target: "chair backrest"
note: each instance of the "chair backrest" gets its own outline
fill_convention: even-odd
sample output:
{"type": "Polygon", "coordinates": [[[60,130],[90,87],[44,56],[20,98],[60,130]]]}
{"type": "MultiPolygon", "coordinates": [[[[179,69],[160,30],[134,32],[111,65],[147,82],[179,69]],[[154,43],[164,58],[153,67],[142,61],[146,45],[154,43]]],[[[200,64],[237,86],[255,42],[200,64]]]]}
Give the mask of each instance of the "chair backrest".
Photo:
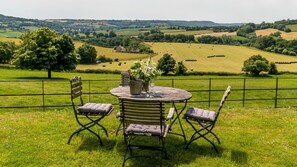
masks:
{"type": "Polygon", "coordinates": [[[129,86],[130,76],[129,72],[121,72],[121,84],[119,85],[124,86],[129,86]]]}
{"type": "Polygon", "coordinates": [[[81,106],[83,103],[81,95],[82,97],[82,83],[81,78],[80,76],[76,76],[74,77],[70,80],[71,92],[71,100],[73,104],[73,100],[79,97],[80,97],[81,102],[81,106]]]}
{"type": "Polygon", "coordinates": [[[220,102],[219,108],[217,113],[216,120],[219,115],[220,113],[220,111],[222,108],[225,102],[225,101],[230,93],[231,93],[231,86],[228,86],[224,93],[224,94],[220,102]]]}
{"type": "Polygon", "coordinates": [[[123,115],[123,120],[124,126],[128,126],[129,124],[133,124],[154,125],[160,125],[162,130],[162,126],[165,125],[165,108],[164,104],[160,101],[147,101],[135,100],[125,99],[121,98],[120,101],[121,111],[123,115]]]}

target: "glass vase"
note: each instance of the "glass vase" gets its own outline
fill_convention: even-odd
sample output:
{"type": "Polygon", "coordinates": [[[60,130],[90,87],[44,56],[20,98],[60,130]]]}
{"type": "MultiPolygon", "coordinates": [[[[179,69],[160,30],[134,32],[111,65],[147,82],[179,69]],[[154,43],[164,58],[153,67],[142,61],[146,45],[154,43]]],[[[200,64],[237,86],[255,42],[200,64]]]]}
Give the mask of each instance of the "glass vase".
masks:
{"type": "Polygon", "coordinates": [[[146,92],[150,91],[149,90],[150,81],[144,81],[143,84],[143,90],[146,92]]]}

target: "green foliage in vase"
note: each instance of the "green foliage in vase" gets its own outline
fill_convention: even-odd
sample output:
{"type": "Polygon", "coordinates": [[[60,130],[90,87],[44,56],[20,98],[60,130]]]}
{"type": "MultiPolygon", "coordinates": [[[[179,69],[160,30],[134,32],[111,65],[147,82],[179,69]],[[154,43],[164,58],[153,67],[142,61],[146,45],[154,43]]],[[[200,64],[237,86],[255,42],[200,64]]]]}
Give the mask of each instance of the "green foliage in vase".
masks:
{"type": "Polygon", "coordinates": [[[151,56],[149,54],[149,57],[146,62],[142,61],[139,62],[135,62],[133,66],[131,68],[130,72],[133,78],[138,79],[140,79],[144,81],[144,82],[148,82],[153,79],[155,79],[162,74],[162,71],[157,69],[156,64],[151,60],[151,56]]]}

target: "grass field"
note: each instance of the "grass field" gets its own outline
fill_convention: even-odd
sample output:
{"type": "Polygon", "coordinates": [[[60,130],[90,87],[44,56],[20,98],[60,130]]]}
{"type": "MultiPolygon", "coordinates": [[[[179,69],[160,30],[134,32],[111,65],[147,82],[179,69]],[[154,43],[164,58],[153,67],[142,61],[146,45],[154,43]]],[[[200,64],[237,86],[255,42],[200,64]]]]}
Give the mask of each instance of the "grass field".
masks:
{"type": "Polygon", "coordinates": [[[167,29],[165,30],[161,30],[161,32],[163,32],[165,34],[175,35],[179,34],[190,35],[197,35],[211,33],[214,31],[210,30],[200,30],[194,31],[178,30],[171,30],[167,29]]]}
{"type": "Polygon", "coordinates": [[[8,38],[0,37],[0,42],[3,41],[3,42],[7,41],[14,42],[17,44],[21,43],[19,42],[21,41],[17,38],[8,38]]]}
{"type": "MultiPolygon", "coordinates": [[[[220,80],[214,78],[218,76],[183,76],[178,78],[184,79],[175,82],[175,86],[184,89],[204,89],[208,87],[208,82],[203,80],[187,81],[191,78],[201,79],[209,77],[213,77],[212,86],[215,90],[224,89],[226,85],[232,85],[231,93],[220,115],[214,131],[220,137],[221,143],[218,147],[220,153],[216,154],[210,144],[202,140],[192,143],[188,150],[184,149],[184,144],[180,137],[170,134],[166,137],[166,147],[170,159],[162,161],[164,166],[196,167],[198,163],[207,166],[249,166],[253,167],[264,166],[296,166],[297,146],[297,121],[296,108],[287,107],[275,109],[271,107],[264,107],[266,103],[253,101],[248,105],[259,104],[256,108],[248,106],[243,108],[231,100],[242,96],[242,91],[235,91],[241,87],[243,83],[229,78],[240,78],[235,76],[220,80]]],[[[98,138],[87,132],[83,132],[73,138],[70,145],[66,144],[70,135],[78,126],[74,117],[72,108],[68,107],[56,109],[48,108],[44,111],[40,109],[1,109],[0,120],[0,138],[1,142],[0,149],[0,166],[103,166],[121,166],[125,151],[125,145],[122,135],[116,136],[115,134],[119,121],[115,116],[119,108],[116,98],[108,94],[92,95],[91,102],[105,102],[114,103],[115,111],[101,122],[107,129],[110,137],[102,136],[104,146],[99,146],[98,138]]],[[[45,93],[49,94],[69,91],[69,78],[76,75],[81,75],[84,80],[91,79],[106,79],[106,82],[91,81],[91,87],[86,86],[89,81],[83,81],[83,91],[87,92],[91,89],[96,92],[101,91],[108,91],[119,84],[120,75],[53,72],[53,77],[60,82],[45,80],[45,93]],[[118,81],[107,81],[113,78],[118,81]]],[[[40,93],[41,85],[39,81],[47,76],[45,71],[33,71],[0,69],[0,79],[6,79],[10,82],[0,82],[0,94],[15,93],[40,93]],[[12,82],[15,79],[25,80],[30,79],[29,83],[12,82]]],[[[42,102],[41,98],[24,96],[20,98],[16,97],[1,97],[0,106],[15,105],[25,105],[29,103],[36,104],[42,102]]],[[[266,78],[247,78],[247,89],[267,88],[275,86],[275,82],[266,78]]],[[[140,159],[129,160],[127,166],[158,166],[157,162],[147,159],[140,159]]],[[[70,104],[69,96],[48,96],[44,97],[46,103],[56,104],[62,102],[70,104]]],[[[280,88],[287,87],[297,88],[296,75],[277,76],[283,78],[296,78],[292,80],[280,81],[280,88]]],[[[259,91],[254,91],[246,94],[246,98],[251,98],[251,95],[258,97],[273,97],[275,92],[264,94],[259,91]]],[[[190,126],[183,119],[181,119],[188,140],[192,132],[190,126]]],[[[193,101],[207,97],[208,92],[200,94],[193,93],[193,101]]],[[[170,86],[171,81],[157,80],[156,85],[170,86]]],[[[188,106],[209,107],[201,103],[189,103],[188,106]]],[[[222,91],[213,92],[217,99],[222,96],[222,91]]],[[[212,104],[210,109],[215,110],[218,105],[218,102],[212,104]]],[[[178,132],[179,128],[175,125],[172,130],[178,132]]],[[[88,97],[84,95],[84,101],[88,102],[88,97]]],[[[291,89],[289,94],[296,96],[291,89]]],[[[170,77],[160,77],[165,79],[170,77]]]]}
{"type": "Polygon", "coordinates": [[[0,38],[13,38],[18,37],[23,33],[21,32],[16,31],[6,30],[0,29],[0,38]]]}
{"type": "MultiPolygon", "coordinates": [[[[187,68],[196,71],[230,72],[240,73],[244,61],[253,55],[259,54],[265,57],[270,61],[276,62],[277,61],[296,61],[297,59],[296,57],[288,56],[281,55],[268,52],[261,51],[256,49],[240,46],[217,45],[201,44],[190,44],[168,43],[153,43],[152,46],[153,50],[157,52],[159,55],[153,58],[156,60],[160,58],[166,53],[172,54],[176,61],[183,61],[187,68]],[[225,55],[225,57],[208,58],[206,57],[212,55],[225,55]],[[195,59],[198,61],[184,61],[187,59],[195,59]]],[[[276,65],[280,71],[297,71],[297,65],[293,64],[289,65],[276,65]]]]}
{"type": "Polygon", "coordinates": [[[287,25],[286,27],[290,28],[293,32],[297,32],[297,24],[293,24],[295,25],[287,25]]]}
{"type": "MultiPolygon", "coordinates": [[[[0,165],[5,166],[94,166],[109,166],[113,167],[120,166],[123,160],[125,149],[125,145],[122,135],[115,136],[115,132],[119,121],[115,117],[116,110],[101,123],[108,129],[109,137],[102,135],[103,142],[104,146],[100,146],[97,138],[93,135],[87,132],[82,132],[78,136],[74,136],[70,144],[66,144],[69,136],[78,126],[76,122],[71,108],[67,109],[53,110],[44,112],[40,111],[27,111],[18,109],[10,112],[2,111],[0,117],[1,122],[0,133],[1,144],[0,147],[0,165]]],[[[198,140],[190,145],[189,150],[185,150],[183,142],[181,138],[170,134],[167,136],[165,144],[170,160],[163,160],[163,166],[195,167],[199,164],[205,166],[220,166],[224,167],[235,166],[249,166],[253,167],[264,166],[278,167],[297,166],[296,158],[297,154],[296,149],[297,138],[296,133],[297,123],[296,111],[293,109],[284,110],[276,109],[265,110],[261,109],[255,110],[245,109],[229,108],[226,102],[226,106],[223,110],[218,121],[214,132],[219,136],[221,143],[218,147],[220,153],[216,154],[210,145],[202,140],[198,140]]],[[[127,161],[127,166],[157,166],[158,162],[148,159],[137,158],[127,161]]],[[[183,119],[182,121],[188,139],[193,132],[183,119]]],[[[152,156],[154,152],[149,152],[152,156]]],[[[178,129],[174,128],[172,129],[178,131],[178,129]]]]}
{"type": "Polygon", "coordinates": [[[210,32],[212,33],[207,33],[203,34],[195,35],[195,37],[207,36],[208,35],[218,37],[225,35],[230,36],[236,36],[236,32],[210,32]]]}
{"type": "Polygon", "coordinates": [[[271,34],[272,33],[276,33],[274,32],[280,31],[281,33],[281,37],[287,40],[290,40],[297,39],[297,32],[292,32],[286,33],[286,32],[271,28],[268,29],[258,30],[257,29],[256,34],[257,36],[261,36],[259,35],[266,36],[271,34]]]}
{"type": "MultiPolygon", "coordinates": [[[[291,56],[287,56],[259,50],[258,49],[240,46],[217,45],[207,44],[198,44],[176,43],[145,43],[153,48],[156,54],[153,58],[153,61],[156,62],[166,53],[172,54],[173,58],[177,61],[183,61],[183,62],[189,70],[205,72],[227,72],[240,73],[243,66],[243,62],[253,55],[259,54],[265,57],[270,61],[275,62],[282,62],[297,61],[297,57],[291,56]],[[221,57],[207,58],[212,55],[223,55],[226,57],[221,57]],[[188,59],[196,60],[198,61],[184,61],[188,59]]],[[[97,64],[91,65],[78,65],[76,69],[98,69],[117,70],[124,71],[128,70],[135,61],[142,59],[146,59],[149,55],[144,54],[117,53],[111,48],[107,48],[95,46],[98,56],[103,55],[110,58],[114,59],[118,58],[119,62],[97,64]]],[[[297,72],[297,64],[277,64],[278,71],[286,71],[297,72]]],[[[0,41],[13,41],[17,42],[20,39],[10,38],[0,38],[0,41]]],[[[82,42],[75,42],[76,48],[82,45],[82,42]]]]}
{"type": "MultiPolygon", "coordinates": [[[[296,57],[277,54],[263,51],[257,49],[240,46],[217,45],[205,44],[197,44],[175,43],[146,43],[152,46],[152,49],[158,54],[152,58],[156,62],[166,53],[172,54],[173,58],[177,61],[183,61],[186,66],[188,70],[193,69],[193,71],[226,72],[242,73],[243,62],[253,55],[259,54],[265,57],[270,61],[276,62],[287,61],[296,61],[297,59],[296,57]],[[225,55],[225,57],[206,58],[212,55],[225,55]],[[194,59],[198,61],[184,61],[187,59],[194,59]]],[[[116,53],[109,49],[103,48],[109,51],[110,54],[105,55],[112,58],[121,58],[122,65],[120,66],[115,61],[111,64],[107,63],[96,65],[80,65],[76,68],[81,69],[96,69],[123,70],[127,70],[131,67],[132,63],[139,59],[144,59],[146,55],[116,53]],[[124,61],[127,64],[123,64],[124,61]]],[[[279,71],[286,71],[297,72],[297,64],[278,64],[277,67],[279,71]]],[[[99,54],[105,52],[99,47],[97,47],[99,54]]]]}

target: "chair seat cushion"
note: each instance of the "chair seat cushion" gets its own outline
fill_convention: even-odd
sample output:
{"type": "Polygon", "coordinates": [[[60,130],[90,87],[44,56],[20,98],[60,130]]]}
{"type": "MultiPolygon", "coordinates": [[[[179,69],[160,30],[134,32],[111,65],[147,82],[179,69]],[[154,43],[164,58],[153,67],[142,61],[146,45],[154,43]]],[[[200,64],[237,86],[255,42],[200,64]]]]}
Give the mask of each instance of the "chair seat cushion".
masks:
{"type": "Polygon", "coordinates": [[[112,108],[112,105],[111,104],[107,104],[93,103],[87,103],[82,106],[78,108],[78,111],[82,114],[98,114],[103,115],[109,113],[109,112],[112,108]]]}
{"type": "Polygon", "coordinates": [[[169,127],[169,125],[164,125],[164,127],[163,127],[161,132],[160,127],[159,125],[148,125],[134,124],[130,124],[125,131],[126,134],[142,135],[147,136],[161,136],[165,137],[168,131],[169,127]]]}
{"type": "Polygon", "coordinates": [[[187,118],[197,120],[208,122],[213,122],[215,119],[217,114],[215,113],[217,112],[201,109],[199,108],[189,107],[184,116],[187,118]]]}

